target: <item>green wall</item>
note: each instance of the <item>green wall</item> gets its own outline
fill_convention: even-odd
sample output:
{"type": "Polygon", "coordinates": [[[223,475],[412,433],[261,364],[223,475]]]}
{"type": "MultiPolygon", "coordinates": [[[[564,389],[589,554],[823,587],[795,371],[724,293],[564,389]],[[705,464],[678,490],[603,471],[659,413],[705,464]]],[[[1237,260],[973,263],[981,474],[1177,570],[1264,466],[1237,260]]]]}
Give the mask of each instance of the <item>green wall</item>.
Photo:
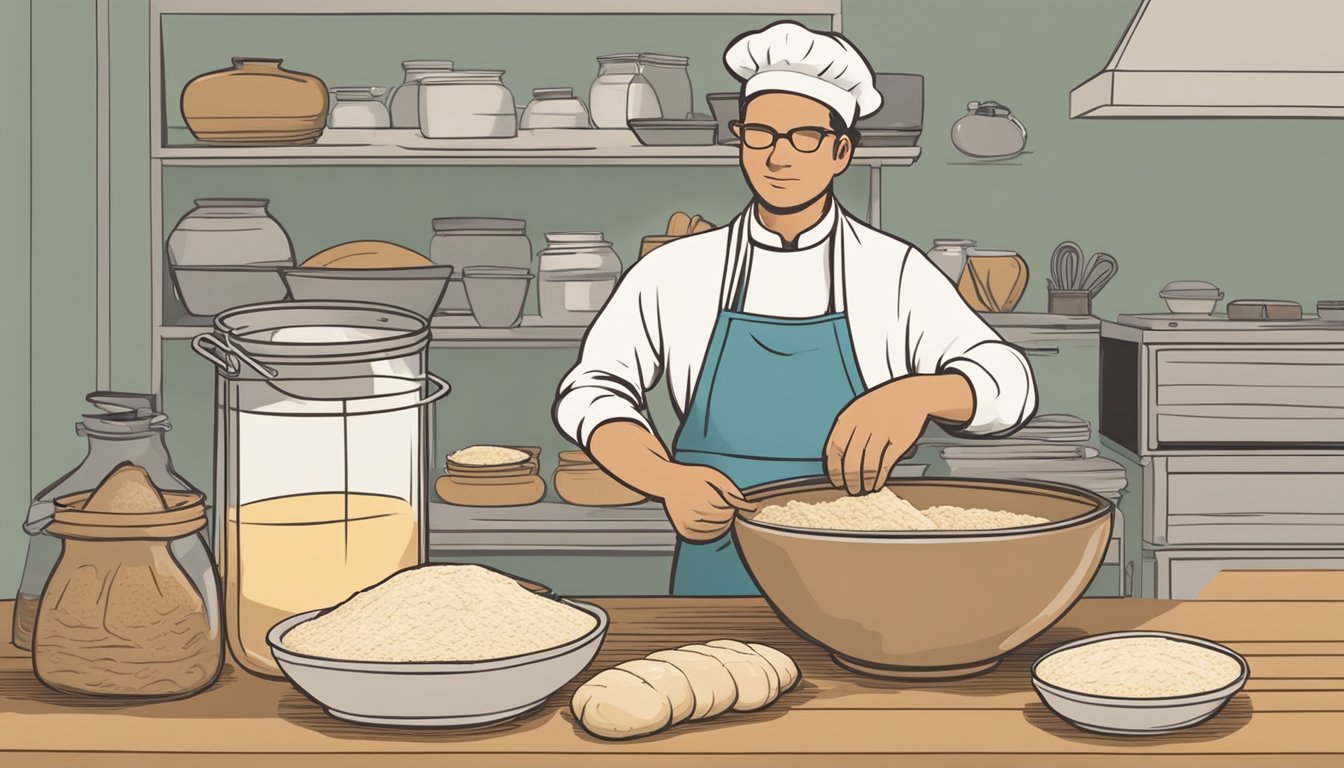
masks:
{"type": "Polygon", "coordinates": [[[0,232],[4,233],[4,246],[0,256],[4,271],[0,284],[0,359],[8,361],[0,367],[0,482],[0,596],[9,596],[18,582],[26,538],[18,528],[27,509],[31,488],[30,429],[30,380],[32,368],[29,363],[31,318],[30,197],[30,125],[27,107],[30,96],[30,8],[28,2],[0,2],[0,98],[10,108],[0,109],[0,232]]]}
{"type": "MultiPolygon", "coordinates": [[[[1338,185],[1344,171],[1337,120],[1068,120],[1068,92],[1106,63],[1138,0],[846,0],[844,30],[880,71],[919,71],[927,77],[924,157],[913,167],[885,172],[883,227],[925,247],[934,237],[962,236],[1023,252],[1034,271],[1021,310],[1043,311],[1049,250],[1064,238],[1117,256],[1122,271],[1095,303],[1099,316],[1161,309],[1157,290],[1170,279],[1211,279],[1231,298],[1256,296],[1314,301],[1344,295],[1344,268],[1332,252],[1338,233],[1338,185]],[[1007,103],[1030,129],[1029,153],[1008,164],[969,164],[950,145],[949,130],[969,100],[1007,103]]],[[[606,230],[629,261],[641,235],[659,230],[668,213],[681,207],[722,222],[744,202],[740,179],[732,169],[523,169],[439,168],[170,169],[164,176],[164,232],[149,231],[148,0],[111,3],[112,301],[113,387],[139,389],[149,384],[149,241],[164,235],[197,195],[268,195],[302,255],[353,237],[387,238],[424,249],[432,216],[509,215],[527,218],[534,248],[548,229],[590,227],[606,230]]],[[[13,590],[22,545],[17,529],[27,494],[78,462],[83,448],[69,429],[94,383],[95,297],[95,1],[0,2],[4,104],[26,104],[31,81],[31,155],[27,120],[3,110],[1,209],[11,268],[1,283],[5,358],[26,360],[30,327],[34,357],[25,377],[13,366],[1,366],[6,512],[0,512],[0,595],[13,590]],[[25,255],[30,205],[32,249],[25,255]]],[[[273,55],[334,85],[397,82],[402,58],[446,57],[463,67],[502,68],[520,104],[534,86],[570,84],[585,93],[599,53],[644,49],[689,54],[697,99],[732,83],[717,61],[727,39],[759,19],[444,17],[389,18],[170,19],[165,25],[169,121],[178,125],[177,91],[193,74],[226,66],[231,55],[273,55]]],[[[439,449],[484,439],[562,446],[549,424],[547,395],[569,362],[564,351],[435,350],[434,360],[456,389],[439,413],[439,449]]],[[[211,482],[210,371],[182,342],[171,342],[165,358],[165,404],[176,425],[169,442],[179,466],[200,486],[211,482]]],[[[867,176],[858,168],[841,185],[842,200],[858,213],[864,210],[867,176]]]]}

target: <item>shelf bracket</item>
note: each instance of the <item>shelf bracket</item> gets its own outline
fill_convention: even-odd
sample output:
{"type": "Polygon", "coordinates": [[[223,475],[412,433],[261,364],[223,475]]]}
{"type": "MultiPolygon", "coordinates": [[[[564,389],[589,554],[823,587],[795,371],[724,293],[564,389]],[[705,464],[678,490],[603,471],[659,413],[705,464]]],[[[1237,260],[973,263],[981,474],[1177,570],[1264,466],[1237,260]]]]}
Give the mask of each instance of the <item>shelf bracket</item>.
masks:
{"type": "Polygon", "coordinates": [[[875,229],[881,229],[881,207],[882,167],[880,163],[874,163],[869,166],[869,195],[867,217],[867,223],[875,229]]]}

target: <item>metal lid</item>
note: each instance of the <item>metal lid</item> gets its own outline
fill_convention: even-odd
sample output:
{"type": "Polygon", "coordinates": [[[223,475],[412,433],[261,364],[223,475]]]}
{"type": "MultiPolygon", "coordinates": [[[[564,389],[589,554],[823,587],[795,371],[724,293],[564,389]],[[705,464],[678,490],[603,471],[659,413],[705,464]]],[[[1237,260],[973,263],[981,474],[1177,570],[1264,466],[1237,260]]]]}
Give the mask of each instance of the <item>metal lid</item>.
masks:
{"type": "Polygon", "coordinates": [[[684,56],[650,53],[641,53],[638,58],[641,63],[675,66],[686,66],[689,62],[689,58],[684,56]]]}
{"type": "Polygon", "coordinates": [[[330,88],[337,101],[366,101],[380,99],[386,92],[386,88],[379,86],[343,86],[330,88]]]}
{"type": "Polygon", "coordinates": [[[935,238],[933,241],[933,247],[938,247],[943,245],[954,246],[975,246],[977,241],[969,239],[945,238],[935,238]]]}
{"type": "Polygon", "coordinates": [[[1162,293],[1186,292],[1190,291],[1215,292],[1219,290],[1216,286],[1208,282],[1193,280],[1180,280],[1170,282],[1162,289],[1162,293]]]}
{"type": "Polygon", "coordinates": [[[690,62],[688,57],[674,55],[651,53],[615,53],[596,57],[599,62],[633,62],[671,66],[686,66],[690,62]]]}
{"type": "Polygon", "coordinates": [[[502,78],[506,71],[502,70],[455,70],[427,76],[419,80],[421,86],[473,84],[487,83],[491,84],[502,83],[502,78]]]}
{"type": "Polygon", "coordinates": [[[263,198],[202,198],[194,199],[193,203],[196,207],[201,208],[236,207],[265,207],[270,203],[269,199],[263,198]]]}
{"type": "Polygon", "coordinates": [[[440,217],[432,220],[432,227],[435,232],[462,232],[497,231],[524,232],[526,228],[526,221],[521,219],[484,217],[440,217]]]}
{"type": "Polygon", "coordinates": [[[573,87],[546,87],[533,89],[532,94],[533,98],[539,100],[562,99],[568,99],[573,98],[573,87]]]}
{"type": "Polygon", "coordinates": [[[454,69],[454,62],[450,60],[409,60],[401,62],[403,69],[408,71],[413,70],[421,70],[450,71],[454,69]]]}
{"type": "Polygon", "coordinates": [[[564,231],[562,232],[551,232],[545,233],[545,238],[549,244],[587,244],[605,242],[604,232],[598,231],[564,231]]]}
{"type": "Polygon", "coordinates": [[[86,401],[96,406],[102,412],[85,414],[75,428],[76,433],[82,436],[90,434],[106,436],[133,436],[168,431],[172,427],[166,415],[158,412],[157,399],[153,394],[127,393],[108,391],[96,391],[86,396],[86,401]]]}
{"type": "Polygon", "coordinates": [[[226,376],[259,374],[262,378],[275,378],[283,374],[271,367],[298,364],[334,365],[380,360],[419,352],[427,346],[430,337],[429,322],[417,314],[395,307],[371,303],[316,301],[290,301],[246,306],[222,313],[215,318],[213,333],[196,336],[192,348],[216,364],[226,376]]]}

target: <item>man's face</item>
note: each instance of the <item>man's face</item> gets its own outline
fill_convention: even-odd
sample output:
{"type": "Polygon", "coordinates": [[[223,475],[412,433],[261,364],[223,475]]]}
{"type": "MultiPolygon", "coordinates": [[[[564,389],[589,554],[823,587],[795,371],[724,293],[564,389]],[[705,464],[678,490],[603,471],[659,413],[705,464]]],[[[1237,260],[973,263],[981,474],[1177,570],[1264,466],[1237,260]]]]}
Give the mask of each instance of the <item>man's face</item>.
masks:
{"type": "Polygon", "coordinates": [[[759,94],[749,102],[738,133],[741,143],[741,164],[744,175],[758,199],[773,210],[789,210],[803,207],[815,200],[828,188],[833,178],[848,167],[852,147],[849,139],[830,132],[830,111],[825,105],[804,96],[783,92],[759,94]],[[753,126],[766,126],[781,136],[772,146],[756,149],[749,145],[769,142],[768,135],[758,130],[753,131],[753,126]],[[800,128],[815,129],[795,135],[795,141],[812,152],[800,151],[786,137],[788,132],[800,128]],[[822,133],[817,145],[817,132],[822,133]]]}

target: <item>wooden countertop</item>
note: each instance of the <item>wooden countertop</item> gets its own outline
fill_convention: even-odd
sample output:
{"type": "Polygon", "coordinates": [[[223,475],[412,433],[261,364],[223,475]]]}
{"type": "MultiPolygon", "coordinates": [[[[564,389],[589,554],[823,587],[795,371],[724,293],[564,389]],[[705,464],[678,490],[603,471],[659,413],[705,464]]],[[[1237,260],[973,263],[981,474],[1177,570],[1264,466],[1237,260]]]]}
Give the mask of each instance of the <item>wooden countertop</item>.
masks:
{"type": "MultiPolygon", "coordinates": [[[[710,722],[682,725],[653,737],[618,743],[591,738],[574,723],[567,707],[572,683],[537,713],[509,724],[462,732],[359,727],[334,720],[286,683],[258,679],[227,665],[218,685],[187,701],[135,705],[78,699],[52,692],[35,681],[28,656],[7,643],[0,647],[0,765],[136,767],[291,766],[341,768],[348,766],[720,766],[1080,766],[1337,766],[1344,755],[1344,583],[1341,572],[1227,573],[1209,586],[1206,599],[1185,602],[1107,598],[1083,600],[1048,632],[1011,656],[993,674],[939,685],[898,683],[859,678],[836,667],[824,652],[795,636],[758,599],[604,598],[595,600],[611,612],[611,629],[600,656],[581,681],[602,668],[663,648],[721,636],[769,643],[794,656],[804,674],[801,685],[762,713],[728,713],[710,722]],[[1141,739],[1099,736],[1075,729],[1045,709],[1030,687],[1027,670],[1032,660],[1052,646],[1088,634],[1136,627],[1196,634],[1223,642],[1249,658],[1252,676],[1246,688],[1214,720],[1175,735],[1141,739]]],[[[0,627],[8,627],[12,602],[0,603],[0,627]]]]}

